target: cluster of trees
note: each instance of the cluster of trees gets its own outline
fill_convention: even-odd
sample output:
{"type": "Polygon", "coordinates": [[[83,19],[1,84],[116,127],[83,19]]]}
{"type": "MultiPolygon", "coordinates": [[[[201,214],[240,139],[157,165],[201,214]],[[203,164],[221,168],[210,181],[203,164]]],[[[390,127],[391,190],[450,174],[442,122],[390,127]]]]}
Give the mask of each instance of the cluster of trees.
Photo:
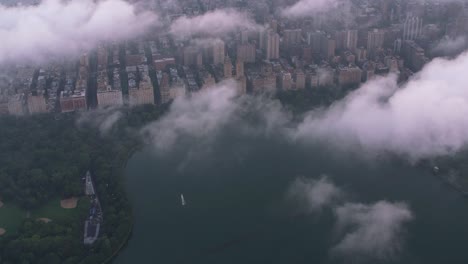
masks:
{"type": "Polygon", "coordinates": [[[139,108],[125,109],[123,116],[109,133],[103,136],[99,130],[91,122],[77,125],[78,114],[63,114],[56,116],[50,114],[27,117],[14,117],[8,116],[0,117],[0,137],[0,191],[1,199],[7,203],[15,203],[27,210],[35,208],[56,197],[79,196],[83,194],[83,185],[82,178],[87,170],[91,170],[103,210],[104,218],[99,239],[90,247],[83,245],[83,236],[84,220],[88,214],[86,208],[80,212],[78,219],[53,221],[47,224],[33,219],[25,219],[17,232],[9,232],[0,238],[0,263],[10,264],[18,263],[101,263],[106,261],[126,242],[132,227],[132,216],[131,209],[122,184],[124,166],[131,153],[143,145],[139,138],[133,137],[129,130],[137,129],[160,116],[163,110],[155,106],[144,106],[139,108]]]}
{"type": "Polygon", "coordinates": [[[348,93],[357,87],[347,87],[329,86],[327,87],[322,87],[311,89],[307,89],[295,91],[285,91],[279,92],[276,96],[277,99],[280,100],[283,105],[291,109],[295,113],[303,113],[318,107],[325,107],[330,105],[337,100],[344,98],[348,93]]]}
{"type": "Polygon", "coordinates": [[[51,116],[36,116],[32,118],[18,118],[7,116],[0,118],[0,163],[0,191],[1,197],[4,202],[12,201],[27,209],[32,209],[44,203],[54,197],[60,196],[64,197],[79,196],[82,192],[81,178],[83,173],[89,165],[90,159],[89,155],[91,146],[85,143],[80,132],[75,129],[73,118],[67,118],[57,121],[51,116]]]}

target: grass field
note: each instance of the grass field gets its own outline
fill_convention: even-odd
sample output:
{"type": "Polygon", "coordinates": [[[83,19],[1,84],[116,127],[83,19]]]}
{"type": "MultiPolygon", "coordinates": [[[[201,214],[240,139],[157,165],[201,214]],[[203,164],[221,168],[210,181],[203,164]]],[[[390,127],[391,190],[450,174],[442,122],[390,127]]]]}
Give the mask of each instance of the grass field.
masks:
{"type": "Polygon", "coordinates": [[[54,221],[71,221],[79,217],[80,213],[84,210],[88,210],[89,206],[89,199],[84,197],[79,199],[77,207],[73,209],[65,209],[60,206],[60,199],[53,199],[43,206],[35,210],[31,211],[31,218],[48,218],[54,221]]]}
{"type": "MultiPolygon", "coordinates": [[[[30,211],[30,218],[34,219],[41,218],[48,218],[54,221],[72,221],[77,219],[82,213],[87,211],[89,207],[90,203],[88,198],[84,197],[79,199],[77,207],[73,209],[65,209],[60,206],[60,199],[58,198],[50,201],[44,205],[39,208],[30,211]]],[[[8,233],[13,232],[19,227],[22,221],[27,215],[27,211],[22,209],[15,205],[11,203],[5,203],[3,207],[0,208],[0,228],[5,228],[8,233]]]]}
{"type": "Polygon", "coordinates": [[[6,229],[6,232],[9,233],[14,231],[18,228],[21,223],[21,222],[26,216],[26,211],[13,204],[9,203],[5,203],[0,209],[0,228],[2,228],[6,229]]]}

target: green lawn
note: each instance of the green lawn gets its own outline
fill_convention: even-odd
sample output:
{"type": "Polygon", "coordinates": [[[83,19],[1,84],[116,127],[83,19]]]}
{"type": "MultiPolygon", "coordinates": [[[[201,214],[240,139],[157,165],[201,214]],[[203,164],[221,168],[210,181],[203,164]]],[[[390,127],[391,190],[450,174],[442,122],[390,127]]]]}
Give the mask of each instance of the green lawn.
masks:
{"type": "Polygon", "coordinates": [[[5,203],[0,209],[0,227],[6,229],[7,233],[10,233],[14,231],[20,226],[21,222],[26,216],[26,211],[13,204],[9,203],[5,203]]]}
{"type": "MultiPolygon", "coordinates": [[[[78,202],[77,208],[71,209],[65,209],[60,206],[60,199],[54,199],[39,208],[30,211],[30,218],[34,219],[41,218],[48,218],[54,221],[72,221],[77,219],[81,215],[85,214],[89,208],[90,204],[88,197],[81,197],[78,202]]],[[[17,230],[20,225],[22,221],[27,215],[27,211],[22,209],[14,204],[10,203],[5,203],[3,207],[0,208],[0,228],[4,228],[9,233],[17,230]]]]}
{"type": "Polygon", "coordinates": [[[41,207],[32,211],[31,212],[31,218],[35,219],[36,218],[48,218],[54,221],[71,221],[79,217],[81,212],[84,210],[88,210],[89,206],[89,199],[85,197],[81,197],[78,202],[77,208],[71,209],[65,209],[60,206],[60,199],[54,199],[50,201],[41,207]]]}

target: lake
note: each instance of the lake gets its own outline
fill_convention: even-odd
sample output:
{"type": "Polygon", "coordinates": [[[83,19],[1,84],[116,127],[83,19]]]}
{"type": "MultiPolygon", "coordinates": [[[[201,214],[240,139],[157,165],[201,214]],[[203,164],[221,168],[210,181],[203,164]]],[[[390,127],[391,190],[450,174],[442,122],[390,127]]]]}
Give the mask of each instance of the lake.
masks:
{"type": "Polygon", "coordinates": [[[156,153],[150,146],[134,155],[129,161],[126,170],[126,186],[134,211],[134,230],[126,248],[119,255],[113,263],[234,263],[435,263],[468,263],[468,200],[446,185],[429,171],[412,166],[408,163],[387,158],[365,160],[357,155],[337,154],[323,146],[313,145],[298,145],[275,137],[243,136],[226,133],[213,139],[209,144],[184,143],[169,154],[156,153]],[[285,198],[289,185],[299,176],[318,179],[325,174],[337,186],[345,192],[347,201],[362,203],[372,203],[382,200],[393,202],[407,202],[415,218],[406,224],[400,252],[391,258],[379,259],[346,259],[334,257],[330,250],[337,242],[333,232],[334,218],[331,208],[312,214],[303,213],[285,198]],[[187,205],[182,207],[180,196],[183,192],[187,205]]]}

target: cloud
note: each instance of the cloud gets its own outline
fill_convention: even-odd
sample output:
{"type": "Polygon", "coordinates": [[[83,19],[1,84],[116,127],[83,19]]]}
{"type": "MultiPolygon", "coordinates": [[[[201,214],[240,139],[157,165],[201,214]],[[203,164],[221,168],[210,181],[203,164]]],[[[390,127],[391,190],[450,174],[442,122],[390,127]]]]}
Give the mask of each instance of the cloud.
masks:
{"type": "Polygon", "coordinates": [[[462,52],[467,49],[468,45],[467,37],[463,36],[459,36],[455,38],[446,37],[441,40],[435,44],[431,51],[435,54],[444,56],[448,56],[460,54],[462,52]]]}
{"type": "Polygon", "coordinates": [[[103,109],[98,109],[85,112],[81,113],[80,117],[77,120],[77,125],[82,126],[86,124],[91,126],[96,127],[100,130],[101,134],[104,135],[108,133],[120,119],[123,115],[119,108],[107,108],[103,109]]]}
{"type": "Polygon", "coordinates": [[[200,141],[208,141],[214,138],[217,132],[226,124],[230,122],[238,106],[233,99],[236,95],[235,84],[231,81],[227,81],[207,90],[194,94],[191,98],[185,97],[176,98],[172,104],[168,113],[159,120],[148,125],[141,130],[145,138],[149,138],[157,150],[162,151],[168,151],[174,147],[181,139],[187,137],[196,139],[200,141]]]}
{"type": "Polygon", "coordinates": [[[412,220],[413,216],[407,205],[403,203],[392,203],[385,201],[381,201],[370,205],[348,203],[335,209],[335,213],[337,218],[336,229],[343,237],[336,246],[332,249],[332,253],[349,259],[350,255],[354,258],[362,257],[366,258],[387,259],[394,257],[401,249],[403,240],[401,236],[404,230],[404,224],[412,220]]]}
{"type": "Polygon", "coordinates": [[[397,76],[393,75],[377,78],[364,84],[345,98],[327,108],[315,110],[305,114],[303,118],[295,117],[276,101],[264,96],[246,96],[235,100],[234,82],[224,83],[207,92],[196,94],[191,98],[177,99],[171,107],[170,111],[160,120],[146,127],[144,131],[149,134],[158,149],[169,149],[181,138],[187,137],[205,139],[199,142],[206,142],[222,128],[230,124],[234,124],[238,132],[258,136],[278,135],[297,144],[312,143],[320,143],[339,150],[358,152],[361,156],[366,154],[372,157],[377,155],[391,153],[413,161],[421,159],[453,154],[468,145],[468,92],[465,74],[468,64],[468,54],[463,54],[454,60],[435,59],[409,81],[401,87],[397,82],[397,76]]]}
{"type": "Polygon", "coordinates": [[[329,10],[337,4],[338,0],[299,0],[294,4],[286,8],[282,11],[282,15],[286,17],[295,18],[305,17],[314,15],[316,12],[329,10]]]}
{"type": "Polygon", "coordinates": [[[337,187],[329,180],[327,176],[323,176],[318,180],[313,179],[309,179],[302,177],[298,178],[292,183],[288,189],[287,194],[287,199],[297,203],[300,208],[304,210],[308,213],[312,213],[317,212],[321,210],[325,207],[330,206],[342,196],[342,191],[337,187]]]}
{"type": "Polygon", "coordinates": [[[170,32],[177,38],[185,38],[195,36],[222,36],[240,29],[255,30],[259,30],[261,27],[257,24],[245,13],[237,11],[233,9],[218,9],[198,16],[190,17],[184,15],[173,22],[170,28],[170,32]]]}
{"type": "Polygon", "coordinates": [[[339,148],[352,148],[369,152],[374,155],[378,152],[389,152],[405,156],[414,161],[423,158],[452,154],[460,150],[468,144],[468,118],[468,90],[466,86],[466,69],[468,65],[468,55],[466,53],[453,60],[441,59],[435,59],[405,85],[401,87],[397,84],[397,77],[393,75],[376,79],[365,84],[359,89],[327,109],[310,112],[294,132],[293,138],[300,141],[325,141],[339,148]]]}
{"type": "Polygon", "coordinates": [[[45,0],[38,5],[34,6],[24,6],[8,7],[0,5],[0,59],[0,63],[13,61],[42,62],[54,58],[73,56],[93,48],[102,41],[118,41],[137,36],[143,33],[151,26],[158,22],[157,15],[146,11],[138,12],[134,6],[124,0],[111,0],[97,1],[89,0],[73,1],[45,0]]]}

